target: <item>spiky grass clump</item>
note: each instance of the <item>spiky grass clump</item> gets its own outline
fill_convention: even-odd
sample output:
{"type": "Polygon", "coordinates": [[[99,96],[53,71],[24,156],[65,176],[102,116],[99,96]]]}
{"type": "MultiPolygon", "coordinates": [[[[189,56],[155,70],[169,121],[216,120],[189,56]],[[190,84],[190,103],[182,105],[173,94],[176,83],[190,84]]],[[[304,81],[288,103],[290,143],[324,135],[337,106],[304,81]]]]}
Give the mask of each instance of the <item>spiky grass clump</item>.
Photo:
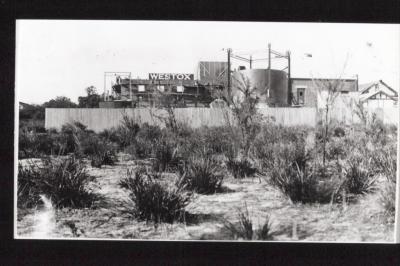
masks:
{"type": "Polygon", "coordinates": [[[95,179],[88,174],[85,167],[82,162],[74,157],[64,158],[57,161],[47,158],[41,160],[41,165],[32,163],[26,167],[19,165],[18,180],[18,206],[25,207],[32,207],[37,204],[40,194],[43,194],[52,200],[53,204],[58,208],[67,207],[77,208],[90,207],[102,197],[92,192],[87,185],[95,179]]]}
{"type": "Polygon", "coordinates": [[[365,162],[365,157],[364,159],[357,156],[351,156],[348,160],[348,165],[345,169],[345,188],[347,192],[353,194],[357,195],[361,194],[365,194],[373,192],[376,190],[376,183],[377,177],[374,171],[367,166],[371,164],[371,162],[365,162]]]}
{"type": "Polygon", "coordinates": [[[154,147],[154,152],[155,160],[153,166],[154,171],[163,172],[176,168],[179,162],[179,145],[172,137],[168,136],[164,136],[155,142],[154,147]]]}
{"type": "Polygon", "coordinates": [[[235,179],[241,179],[246,177],[250,177],[255,175],[257,171],[257,168],[253,166],[249,160],[245,158],[229,158],[226,164],[228,171],[232,174],[235,179]]]}
{"type": "Polygon", "coordinates": [[[382,149],[376,152],[373,158],[373,167],[377,170],[377,174],[381,174],[385,177],[386,181],[382,190],[380,193],[380,202],[388,219],[394,220],[396,201],[396,183],[397,161],[397,154],[395,145],[393,145],[382,149]]]}
{"type": "Polygon", "coordinates": [[[270,172],[269,182],[287,196],[292,202],[313,203],[313,202],[326,203],[331,201],[332,196],[335,192],[337,187],[335,182],[331,182],[326,178],[322,178],[323,176],[327,177],[327,171],[317,160],[312,164],[310,154],[306,151],[304,145],[302,148],[289,145],[283,145],[279,151],[277,151],[273,167],[270,172]],[[323,170],[321,174],[321,169],[323,170]]]}
{"type": "Polygon", "coordinates": [[[162,222],[172,223],[180,220],[183,218],[185,207],[190,203],[191,193],[186,191],[184,182],[179,179],[173,183],[169,183],[162,180],[152,174],[147,172],[145,168],[140,168],[134,172],[127,170],[127,177],[121,180],[120,185],[123,188],[127,189],[130,193],[130,197],[133,202],[133,206],[129,207],[132,212],[137,218],[148,221],[152,221],[154,224],[158,224],[162,222]]]}
{"type": "Polygon", "coordinates": [[[201,151],[190,157],[185,167],[184,179],[187,185],[187,188],[200,194],[212,194],[217,192],[221,190],[222,183],[224,177],[221,170],[220,163],[217,161],[205,151],[201,151]]]}
{"type": "Polygon", "coordinates": [[[271,222],[270,215],[267,214],[263,224],[259,225],[259,229],[254,229],[252,220],[246,204],[243,212],[240,208],[237,212],[238,222],[234,224],[226,220],[224,222],[224,227],[229,233],[231,238],[235,239],[248,240],[272,240],[273,236],[271,228],[271,222]]]}

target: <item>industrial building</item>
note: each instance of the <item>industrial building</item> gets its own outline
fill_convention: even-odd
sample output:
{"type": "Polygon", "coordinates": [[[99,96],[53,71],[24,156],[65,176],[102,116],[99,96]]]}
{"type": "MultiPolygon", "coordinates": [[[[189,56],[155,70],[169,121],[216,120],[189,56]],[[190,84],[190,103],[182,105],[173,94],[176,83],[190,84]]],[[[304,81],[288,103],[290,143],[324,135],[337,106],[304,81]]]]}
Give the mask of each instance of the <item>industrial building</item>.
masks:
{"type": "Polygon", "coordinates": [[[324,84],[337,84],[341,83],[337,87],[338,93],[344,95],[358,91],[358,79],[325,79],[317,78],[319,79],[303,78],[291,78],[290,83],[291,92],[290,93],[290,100],[291,106],[305,107],[317,107],[318,103],[318,96],[320,91],[324,89],[324,84]]]}
{"type": "Polygon", "coordinates": [[[336,89],[344,96],[348,95],[360,97],[360,99],[370,102],[377,97],[394,100],[397,104],[397,92],[381,81],[364,85],[359,91],[358,79],[347,79],[295,78],[291,77],[291,71],[290,52],[282,53],[272,50],[269,44],[267,58],[248,58],[234,54],[231,49],[227,49],[227,61],[200,61],[196,66],[195,73],[149,73],[147,79],[133,79],[129,77],[122,78],[117,75],[110,94],[105,93],[104,101],[100,103],[100,108],[115,108],[159,106],[164,104],[162,100],[167,98],[174,107],[209,107],[217,106],[221,104],[212,104],[213,101],[225,101],[228,105],[234,97],[239,97],[242,89],[237,85],[244,82],[249,86],[255,89],[255,93],[259,100],[260,105],[271,107],[318,107],[319,98],[326,84],[340,84],[336,89]],[[287,64],[284,69],[272,69],[271,59],[284,59],[287,64]],[[268,60],[268,68],[253,68],[255,61],[268,60]],[[233,59],[243,62],[249,66],[240,65],[237,69],[231,70],[231,63],[233,59]]]}
{"type": "Polygon", "coordinates": [[[222,96],[226,81],[227,62],[204,61],[200,61],[197,66],[196,75],[189,73],[149,73],[148,79],[139,79],[121,78],[117,75],[115,83],[112,87],[112,91],[111,95],[105,96],[105,101],[100,103],[100,108],[146,107],[149,106],[156,106],[160,104],[160,98],[167,97],[172,100],[170,103],[177,107],[208,107],[213,100],[222,96]]]}

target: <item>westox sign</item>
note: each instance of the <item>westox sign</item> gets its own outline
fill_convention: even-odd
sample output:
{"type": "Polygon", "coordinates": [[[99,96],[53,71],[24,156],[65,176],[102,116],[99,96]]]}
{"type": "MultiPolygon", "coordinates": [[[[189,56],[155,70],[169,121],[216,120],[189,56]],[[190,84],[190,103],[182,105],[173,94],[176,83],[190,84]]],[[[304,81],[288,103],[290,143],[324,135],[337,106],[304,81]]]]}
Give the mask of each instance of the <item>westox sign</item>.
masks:
{"type": "Polygon", "coordinates": [[[149,73],[149,79],[152,80],[194,80],[194,74],[176,73],[149,73]]]}

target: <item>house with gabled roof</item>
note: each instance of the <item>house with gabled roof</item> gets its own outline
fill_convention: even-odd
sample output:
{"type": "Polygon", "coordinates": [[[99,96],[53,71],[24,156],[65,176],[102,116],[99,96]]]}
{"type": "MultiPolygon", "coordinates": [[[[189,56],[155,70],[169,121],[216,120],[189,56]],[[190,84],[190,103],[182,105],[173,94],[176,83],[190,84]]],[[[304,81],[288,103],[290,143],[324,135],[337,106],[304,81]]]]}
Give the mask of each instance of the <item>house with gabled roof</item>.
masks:
{"type": "Polygon", "coordinates": [[[377,80],[379,81],[372,82],[365,84],[359,84],[359,101],[363,103],[365,106],[372,107],[382,107],[397,106],[398,98],[398,92],[394,89],[381,80],[377,80]]]}

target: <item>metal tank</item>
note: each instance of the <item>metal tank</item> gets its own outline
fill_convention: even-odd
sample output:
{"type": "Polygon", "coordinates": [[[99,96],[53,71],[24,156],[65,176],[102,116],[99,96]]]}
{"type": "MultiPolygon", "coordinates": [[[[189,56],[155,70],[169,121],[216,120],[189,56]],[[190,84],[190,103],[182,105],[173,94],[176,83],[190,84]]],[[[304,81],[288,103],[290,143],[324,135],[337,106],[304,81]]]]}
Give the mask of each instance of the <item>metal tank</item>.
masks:
{"type": "Polygon", "coordinates": [[[243,83],[243,80],[248,80],[250,86],[256,88],[255,94],[260,98],[260,103],[266,103],[270,106],[277,107],[288,106],[288,83],[287,72],[279,70],[257,69],[248,69],[246,70],[241,70],[233,72],[232,79],[232,96],[240,94],[240,92],[238,89],[239,84],[243,83]],[[271,87],[269,90],[269,76],[271,79],[270,85],[271,87]]]}

